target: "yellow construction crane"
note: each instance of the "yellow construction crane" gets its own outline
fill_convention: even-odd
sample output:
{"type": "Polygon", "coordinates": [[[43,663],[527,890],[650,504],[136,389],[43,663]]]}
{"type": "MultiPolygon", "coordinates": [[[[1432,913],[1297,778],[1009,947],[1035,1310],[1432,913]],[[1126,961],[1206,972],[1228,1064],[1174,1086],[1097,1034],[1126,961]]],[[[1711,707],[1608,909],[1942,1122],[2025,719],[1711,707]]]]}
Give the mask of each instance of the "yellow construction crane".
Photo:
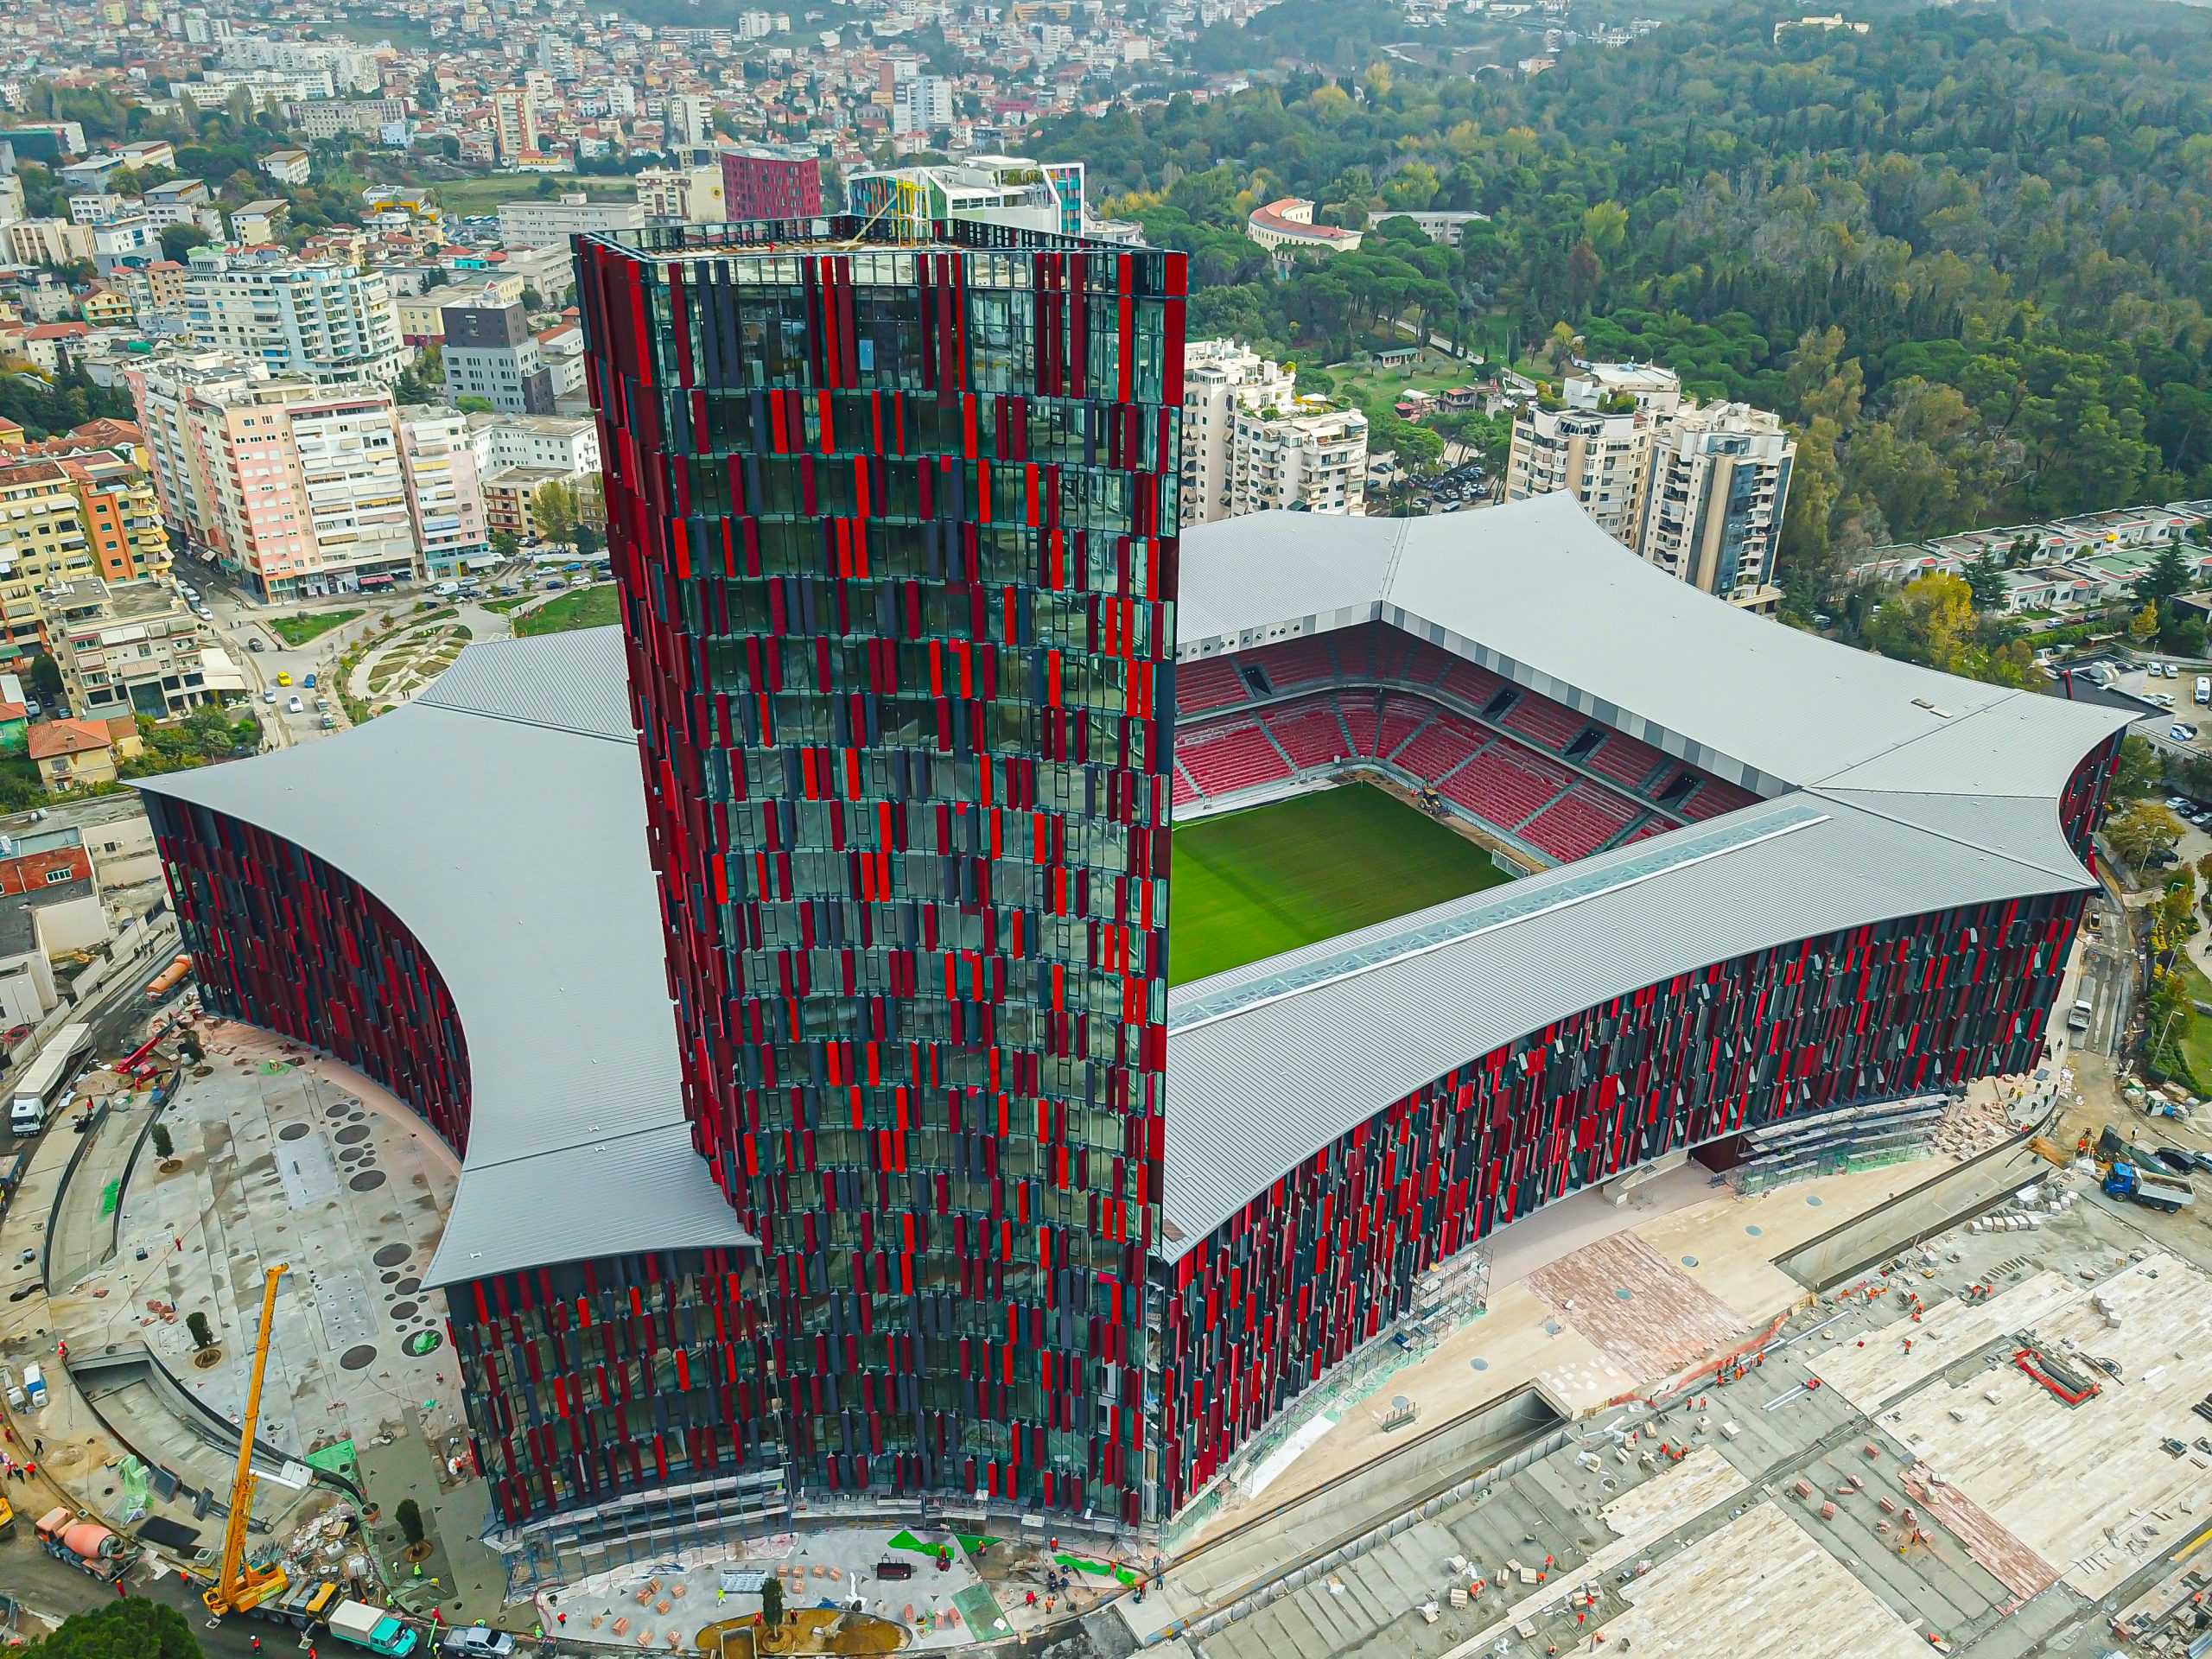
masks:
{"type": "Polygon", "coordinates": [[[245,1560],[245,1545],[256,1480],[251,1464],[264,1373],[270,1350],[277,1280],[288,1270],[284,1263],[267,1270],[246,1408],[240,1427],[240,1451],[230,1499],[229,1516],[217,1581],[203,1593],[203,1601],[214,1618],[250,1611],[287,1591],[288,1578],[281,1564],[257,1569],[245,1560]]]}

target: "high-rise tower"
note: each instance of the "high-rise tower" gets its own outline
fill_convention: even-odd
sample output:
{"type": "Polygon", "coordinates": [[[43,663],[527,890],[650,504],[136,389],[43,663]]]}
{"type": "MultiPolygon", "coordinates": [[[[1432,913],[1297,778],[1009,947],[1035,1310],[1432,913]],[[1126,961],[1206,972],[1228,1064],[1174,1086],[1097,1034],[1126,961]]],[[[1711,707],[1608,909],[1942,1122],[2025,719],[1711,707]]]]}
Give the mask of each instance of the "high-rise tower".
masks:
{"type": "Polygon", "coordinates": [[[1147,1513],[1147,1257],[1159,1235],[1184,257],[957,223],[918,243],[887,226],[820,219],[695,226],[580,240],[581,286],[671,973],[695,1143],[763,1250],[770,1362],[785,1407],[793,1472],[810,1502],[938,1491],[1139,1523],[1147,1513]]]}

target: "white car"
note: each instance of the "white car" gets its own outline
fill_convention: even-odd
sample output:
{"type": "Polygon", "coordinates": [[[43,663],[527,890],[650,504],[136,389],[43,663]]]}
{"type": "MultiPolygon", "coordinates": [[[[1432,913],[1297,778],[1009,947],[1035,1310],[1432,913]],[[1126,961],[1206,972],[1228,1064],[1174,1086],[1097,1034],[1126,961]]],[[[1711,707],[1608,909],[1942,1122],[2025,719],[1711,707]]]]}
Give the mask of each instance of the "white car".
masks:
{"type": "Polygon", "coordinates": [[[265,688],[263,693],[263,700],[265,704],[273,706],[277,701],[277,691],[273,688],[265,688]]]}
{"type": "Polygon", "coordinates": [[[297,715],[305,712],[302,700],[299,696],[296,695],[289,698],[286,707],[289,713],[297,715]]]}
{"type": "Polygon", "coordinates": [[[2186,743],[2194,741],[2197,734],[2196,727],[2177,723],[2170,727],[2168,734],[2170,739],[2177,742],[2186,743]]]}

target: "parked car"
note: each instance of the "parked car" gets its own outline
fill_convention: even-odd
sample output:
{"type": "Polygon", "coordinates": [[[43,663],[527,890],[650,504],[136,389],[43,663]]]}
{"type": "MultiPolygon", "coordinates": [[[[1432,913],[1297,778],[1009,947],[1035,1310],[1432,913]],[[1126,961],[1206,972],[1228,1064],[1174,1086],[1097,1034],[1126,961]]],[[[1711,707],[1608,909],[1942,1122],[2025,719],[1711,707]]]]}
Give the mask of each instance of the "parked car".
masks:
{"type": "Polygon", "coordinates": [[[515,1651],[516,1638],[509,1632],[478,1626],[451,1629],[440,1638],[439,1651],[453,1659],[505,1659],[515,1651]]]}
{"type": "Polygon", "coordinates": [[[302,683],[306,687],[312,688],[317,684],[317,677],[315,673],[310,672],[305,675],[302,683]]]}
{"type": "Polygon", "coordinates": [[[263,652],[265,648],[264,642],[258,636],[250,636],[247,641],[248,649],[256,652],[263,652]]]}
{"type": "Polygon", "coordinates": [[[276,683],[280,686],[290,686],[293,683],[292,677],[289,671],[280,671],[276,677],[276,683]]]}
{"type": "Polygon", "coordinates": [[[277,701],[277,692],[276,688],[264,688],[263,694],[263,700],[265,704],[273,706],[277,701]]]}
{"type": "Polygon", "coordinates": [[[2186,743],[2194,741],[2197,734],[2196,727],[2180,723],[2175,723],[2170,727],[2168,735],[2171,740],[2177,742],[2186,743]]]}
{"type": "Polygon", "coordinates": [[[288,700],[286,707],[289,713],[296,715],[304,713],[304,707],[302,700],[299,696],[295,695],[288,700]]]}
{"type": "Polygon", "coordinates": [[[2162,1146],[2155,1148],[2155,1155],[2160,1163],[2177,1173],[2187,1175],[2197,1172],[2198,1165],[2195,1155],[2186,1150],[2169,1146],[2162,1146]]]}

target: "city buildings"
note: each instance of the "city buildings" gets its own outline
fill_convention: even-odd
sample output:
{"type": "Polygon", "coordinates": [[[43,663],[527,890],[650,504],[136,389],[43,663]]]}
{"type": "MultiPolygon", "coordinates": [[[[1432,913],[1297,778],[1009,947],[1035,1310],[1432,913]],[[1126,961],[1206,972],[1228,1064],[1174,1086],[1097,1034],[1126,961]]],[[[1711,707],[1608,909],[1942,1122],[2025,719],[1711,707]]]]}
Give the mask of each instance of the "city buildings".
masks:
{"type": "Polygon", "coordinates": [[[820,162],[810,151],[786,151],[771,147],[724,145],[718,156],[722,175],[726,217],[732,220],[794,219],[817,216],[823,210],[820,162]]]}
{"type": "Polygon", "coordinates": [[[196,346],[236,354],[262,364],[271,375],[304,377],[327,385],[368,379],[388,385],[397,378],[406,354],[389,287],[382,274],[350,266],[231,252],[205,245],[191,251],[185,305],[190,333],[196,346]]]}
{"type": "Polygon", "coordinates": [[[50,649],[54,635],[41,597],[51,587],[93,578],[96,568],[74,482],[59,461],[35,460],[0,466],[0,621],[4,621],[7,642],[16,653],[50,649]]]}
{"type": "Polygon", "coordinates": [[[443,334],[442,360],[448,396],[483,397],[499,410],[515,414],[552,415],[555,399],[552,380],[522,305],[489,296],[451,302],[442,307],[443,334]]]}
{"type": "Polygon", "coordinates": [[[58,585],[41,597],[52,621],[54,652],[72,709],[96,721],[115,715],[168,719],[208,701],[219,701],[219,691],[208,683],[208,639],[172,585],[151,581],[110,582],[92,578],[58,585]]]}
{"type": "Polygon", "coordinates": [[[1606,412],[1595,406],[1549,408],[1536,404],[1523,409],[1515,424],[1506,473],[1504,499],[1510,502],[1555,493],[1568,493],[1604,531],[1628,547],[1638,546],[1644,521],[1655,418],[1631,406],[1606,412]]]}
{"type": "Polygon", "coordinates": [[[513,467],[536,467],[565,478],[598,472],[601,463],[598,425],[589,417],[517,416],[476,411],[468,414],[472,444],[480,473],[488,475],[513,467]]]}

